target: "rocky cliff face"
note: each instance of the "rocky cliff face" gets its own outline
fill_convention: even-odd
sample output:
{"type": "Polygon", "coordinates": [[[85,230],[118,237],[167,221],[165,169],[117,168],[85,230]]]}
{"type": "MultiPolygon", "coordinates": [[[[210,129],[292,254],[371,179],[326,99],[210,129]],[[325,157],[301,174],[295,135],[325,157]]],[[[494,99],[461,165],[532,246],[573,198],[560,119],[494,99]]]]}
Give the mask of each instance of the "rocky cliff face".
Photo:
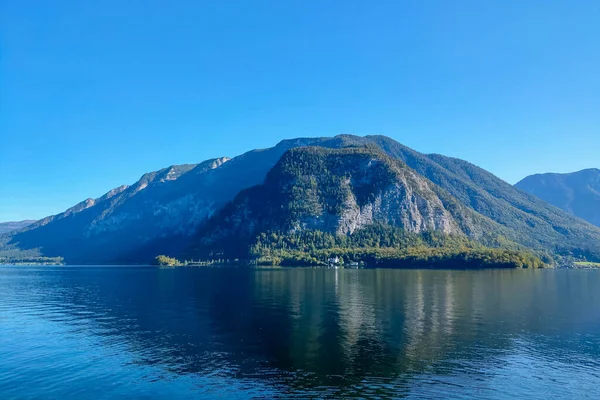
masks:
{"type": "Polygon", "coordinates": [[[316,148],[305,148],[291,151],[283,157],[280,162],[269,175],[265,184],[282,188],[274,197],[278,200],[274,206],[286,209],[297,216],[287,222],[292,229],[315,229],[338,234],[350,234],[364,226],[378,223],[401,227],[409,232],[419,232],[435,230],[447,233],[455,233],[461,231],[450,214],[424,178],[377,151],[358,149],[328,150],[316,148]],[[303,204],[304,215],[298,210],[293,210],[296,204],[303,204]]]}
{"type": "Polygon", "coordinates": [[[516,187],[538,197],[543,200],[558,207],[567,212],[600,227],[600,169],[587,169],[582,171],[566,174],[558,174],[552,173],[533,175],[526,178],[516,184],[516,187]]]}

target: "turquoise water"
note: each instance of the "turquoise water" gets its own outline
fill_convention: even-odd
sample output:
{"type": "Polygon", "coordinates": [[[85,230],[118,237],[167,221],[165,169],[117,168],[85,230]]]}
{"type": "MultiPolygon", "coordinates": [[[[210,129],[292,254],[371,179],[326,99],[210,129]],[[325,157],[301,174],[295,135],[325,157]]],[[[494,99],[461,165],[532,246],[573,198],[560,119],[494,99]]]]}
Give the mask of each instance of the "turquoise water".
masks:
{"type": "Polygon", "coordinates": [[[396,398],[529,398],[600,399],[600,270],[566,270],[534,271],[504,270],[465,271],[280,269],[264,270],[193,268],[163,269],[148,267],[0,267],[0,399],[127,399],[367,397],[396,398]]]}

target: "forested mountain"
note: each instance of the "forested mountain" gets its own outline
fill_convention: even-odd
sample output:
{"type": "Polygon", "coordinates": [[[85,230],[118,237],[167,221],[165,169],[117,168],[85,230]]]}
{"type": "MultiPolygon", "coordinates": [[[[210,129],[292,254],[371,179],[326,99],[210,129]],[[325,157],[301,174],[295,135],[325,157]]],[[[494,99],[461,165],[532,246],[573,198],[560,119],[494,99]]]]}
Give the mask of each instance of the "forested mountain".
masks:
{"type": "Polygon", "coordinates": [[[538,197],[543,200],[558,207],[567,212],[600,227],[600,169],[587,169],[581,171],[565,174],[552,173],[538,174],[527,177],[515,185],[518,188],[538,197]]]}
{"type": "Polygon", "coordinates": [[[249,218],[259,225],[241,226],[239,234],[248,236],[274,230],[321,231],[338,238],[370,226],[392,226],[407,232],[442,232],[450,236],[461,235],[472,240],[524,246],[553,253],[569,254],[590,259],[600,259],[600,229],[512,186],[484,170],[464,161],[439,155],[421,154],[386,137],[341,135],[336,137],[284,140],[273,148],[251,151],[232,159],[218,158],[195,165],[175,166],[144,175],[136,184],[115,189],[98,199],[89,199],[58,215],[46,218],[26,228],[0,236],[0,257],[45,256],[63,256],[68,263],[111,263],[148,262],[157,254],[180,255],[232,228],[231,220],[249,218]],[[343,149],[333,153],[324,149],[343,149]],[[228,220],[223,212],[231,212],[228,220]],[[312,148],[289,151],[301,147],[312,148]]]}
{"type": "Polygon", "coordinates": [[[21,229],[35,222],[35,220],[25,220],[21,221],[16,221],[4,222],[0,223],[0,234],[6,233],[17,230],[21,229]]]}
{"type": "Polygon", "coordinates": [[[482,239],[489,234],[500,235],[505,231],[503,227],[463,206],[442,189],[411,169],[402,162],[387,155],[377,148],[373,146],[330,149],[319,147],[304,147],[288,151],[267,175],[264,184],[242,191],[235,199],[203,226],[197,236],[200,246],[210,253],[222,249],[225,254],[243,256],[244,252],[260,233],[269,232],[290,233],[304,231],[319,231],[334,235],[348,236],[368,226],[379,225],[399,228],[409,233],[437,232],[447,235],[463,235],[476,239],[482,239]]]}

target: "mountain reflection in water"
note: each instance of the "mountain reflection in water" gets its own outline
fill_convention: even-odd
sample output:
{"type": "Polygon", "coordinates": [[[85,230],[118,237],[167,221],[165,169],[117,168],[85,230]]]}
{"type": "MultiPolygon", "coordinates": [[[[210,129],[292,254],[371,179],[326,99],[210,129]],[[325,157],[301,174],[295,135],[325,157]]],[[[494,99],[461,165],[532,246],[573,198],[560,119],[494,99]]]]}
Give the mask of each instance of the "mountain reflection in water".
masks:
{"type": "Polygon", "coordinates": [[[139,398],[256,397],[301,397],[378,396],[446,398],[477,397],[494,398],[521,397],[599,398],[600,391],[600,271],[553,271],[493,270],[471,271],[398,270],[246,269],[119,267],[0,267],[0,398],[49,397],[74,399],[93,392],[94,398],[135,397],[139,398]]]}

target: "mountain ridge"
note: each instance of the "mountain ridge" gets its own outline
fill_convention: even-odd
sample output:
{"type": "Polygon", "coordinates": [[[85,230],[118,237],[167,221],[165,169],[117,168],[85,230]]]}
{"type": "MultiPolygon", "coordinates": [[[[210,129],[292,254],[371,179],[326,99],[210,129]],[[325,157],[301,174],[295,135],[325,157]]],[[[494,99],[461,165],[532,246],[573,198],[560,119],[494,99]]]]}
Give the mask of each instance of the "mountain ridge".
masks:
{"type": "Polygon", "coordinates": [[[533,196],[517,189],[486,171],[466,161],[435,154],[422,154],[384,136],[367,136],[339,135],[331,137],[285,139],[272,148],[253,150],[233,158],[216,158],[197,164],[169,167],[143,175],[135,184],[116,188],[97,199],[89,199],[56,216],[46,218],[29,228],[0,236],[0,257],[9,257],[20,252],[49,256],[64,256],[68,263],[129,263],[147,262],[159,253],[181,252],[210,218],[224,208],[242,191],[264,183],[270,171],[290,149],[310,146],[328,149],[357,148],[371,148],[403,163],[414,172],[433,184],[440,198],[447,197],[454,199],[458,207],[465,207],[471,210],[495,232],[501,233],[509,243],[516,243],[533,249],[600,260],[600,229],[580,220],[533,196]]]}

